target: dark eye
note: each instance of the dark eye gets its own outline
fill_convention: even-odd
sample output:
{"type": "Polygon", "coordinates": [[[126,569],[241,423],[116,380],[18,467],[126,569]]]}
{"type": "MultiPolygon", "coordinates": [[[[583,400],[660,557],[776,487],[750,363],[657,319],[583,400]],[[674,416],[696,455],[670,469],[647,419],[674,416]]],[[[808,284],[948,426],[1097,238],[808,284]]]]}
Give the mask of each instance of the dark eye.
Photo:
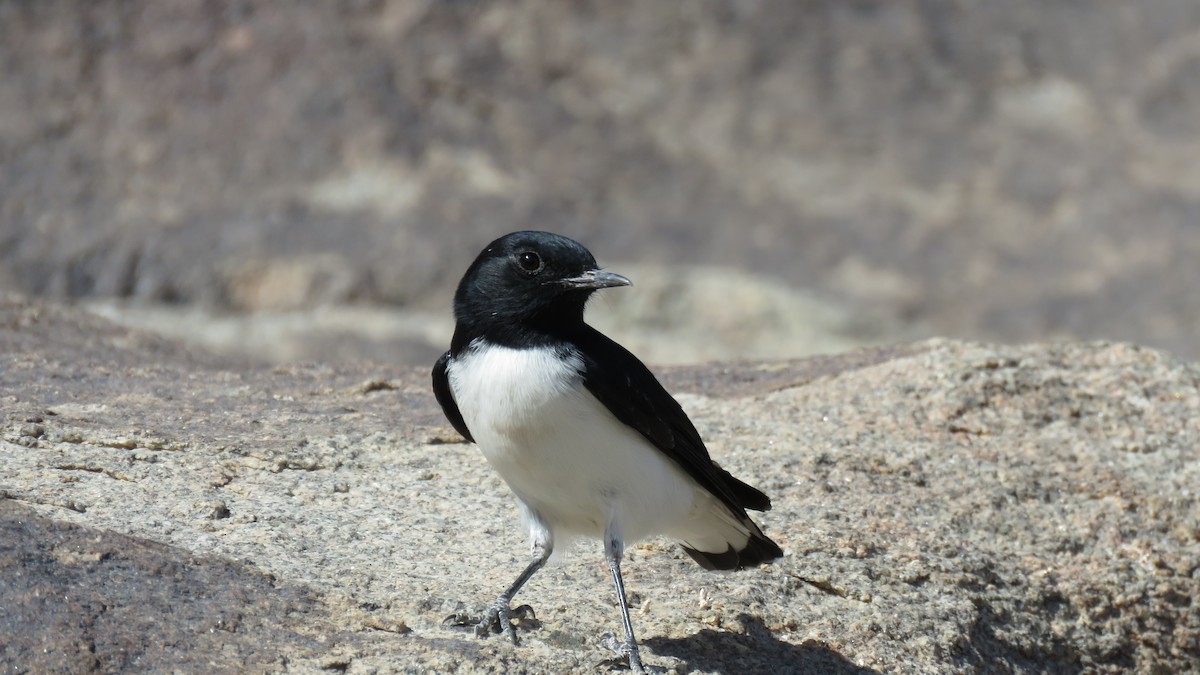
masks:
{"type": "Polygon", "coordinates": [[[540,271],[544,265],[540,257],[537,253],[530,251],[526,251],[518,254],[517,259],[518,263],[523,270],[532,273],[540,271]]]}

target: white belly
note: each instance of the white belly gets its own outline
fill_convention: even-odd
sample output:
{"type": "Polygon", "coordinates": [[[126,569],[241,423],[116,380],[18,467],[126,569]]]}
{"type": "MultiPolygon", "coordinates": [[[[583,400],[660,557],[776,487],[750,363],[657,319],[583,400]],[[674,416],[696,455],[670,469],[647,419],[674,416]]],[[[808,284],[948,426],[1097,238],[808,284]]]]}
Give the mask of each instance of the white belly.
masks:
{"type": "Polygon", "coordinates": [[[556,533],[602,537],[607,523],[615,523],[626,543],[654,534],[671,532],[711,500],[682,470],[637,432],[617,419],[583,387],[578,356],[562,359],[543,349],[522,350],[489,346],[485,349],[469,349],[448,366],[450,385],[467,427],[487,459],[520,499],[556,533]]]}

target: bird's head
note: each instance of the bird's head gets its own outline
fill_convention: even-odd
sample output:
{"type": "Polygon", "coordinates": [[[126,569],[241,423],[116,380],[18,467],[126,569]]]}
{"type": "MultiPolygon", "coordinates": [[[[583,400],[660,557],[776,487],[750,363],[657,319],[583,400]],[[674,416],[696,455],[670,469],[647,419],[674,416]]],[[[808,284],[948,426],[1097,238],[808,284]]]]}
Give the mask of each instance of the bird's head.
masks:
{"type": "Polygon", "coordinates": [[[584,306],[591,293],[603,288],[632,285],[626,277],[599,269],[593,256],[583,245],[567,237],[541,231],[519,231],[504,236],[487,245],[468,269],[458,287],[454,301],[455,315],[460,327],[475,332],[492,332],[498,329],[568,329],[582,322],[584,306]]]}

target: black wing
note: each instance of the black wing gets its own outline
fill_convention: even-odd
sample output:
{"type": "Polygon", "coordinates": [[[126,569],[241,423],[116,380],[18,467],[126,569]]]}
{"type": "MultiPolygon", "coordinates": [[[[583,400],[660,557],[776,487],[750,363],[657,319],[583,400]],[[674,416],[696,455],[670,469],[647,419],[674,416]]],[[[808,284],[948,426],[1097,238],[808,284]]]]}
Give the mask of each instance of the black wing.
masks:
{"type": "Polygon", "coordinates": [[[455,429],[470,442],[474,442],[451,391],[447,370],[447,366],[450,358],[450,352],[446,352],[438,359],[432,371],[432,385],[435,396],[442,408],[444,414],[455,429]]]}
{"type": "Polygon", "coordinates": [[[762,511],[770,510],[770,500],[765,494],[735,478],[712,461],[699,434],[681,407],[637,357],[599,332],[587,327],[585,333],[576,340],[585,366],[583,376],[586,388],[620,420],[640,433],[656,447],[675,462],[700,485],[720,499],[736,514],[746,518],[746,508],[762,511]]]}

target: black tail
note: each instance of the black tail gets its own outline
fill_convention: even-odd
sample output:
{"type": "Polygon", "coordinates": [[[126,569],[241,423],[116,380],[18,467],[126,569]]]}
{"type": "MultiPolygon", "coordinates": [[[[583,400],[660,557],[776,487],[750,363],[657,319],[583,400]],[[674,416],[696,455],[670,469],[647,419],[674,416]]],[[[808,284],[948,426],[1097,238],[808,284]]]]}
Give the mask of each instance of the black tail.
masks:
{"type": "Polygon", "coordinates": [[[746,513],[746,509],[766,511],[771,509],[771,501],[765,493],[739,480],[713,462],[712,468],[723,480],[723,493],[718,497],[723,505],[710,524],[707,534],[695,541],[704,541],[715,548],[720,545],[712,541],[716,537],[724,538],[726,549],[722,552],[713,552],[701,550],[682,543],[682,549],[706,570],[738,570],[772,561],[783,556],[782,549],[763,532],[746,513]],[[734,544],[742,541],[742,537],[747,537],[743,544],[734,544]]]}
{"type": "Polygon", "coordinates": [[[745,545],[739,551],[731,545],[723,553],[711,553],[682,546],[683,550],[704,569],[712,571],[723,570],[738,570],[770,562],[783,556],[783,550],[751,522],[752,529],[751,534],[745,545]]]}

